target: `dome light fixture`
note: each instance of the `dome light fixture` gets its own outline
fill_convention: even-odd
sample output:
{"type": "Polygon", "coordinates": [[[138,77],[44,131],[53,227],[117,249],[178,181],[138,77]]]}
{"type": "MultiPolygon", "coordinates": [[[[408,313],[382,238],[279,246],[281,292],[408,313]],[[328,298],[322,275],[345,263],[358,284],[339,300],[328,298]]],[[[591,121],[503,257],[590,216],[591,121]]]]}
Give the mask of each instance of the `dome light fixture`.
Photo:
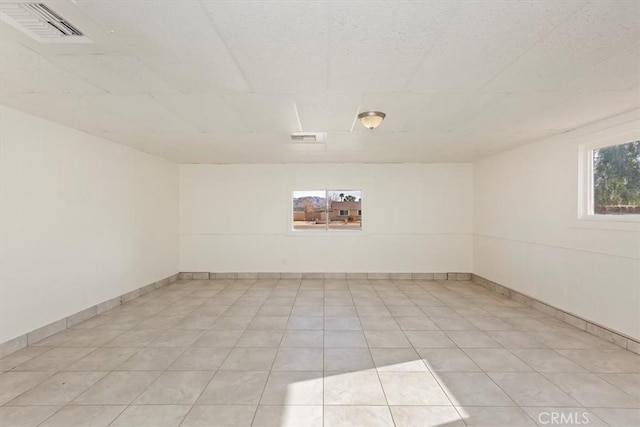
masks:
{"type": "Polygon", "coordinates": [[[360,113],[357,117],[360,121],[362,125],[369,129],[374,129],[378,127],[382,122],[386,116],[386,114],[382,112],[376,111],[368,111],[360,113]]]}

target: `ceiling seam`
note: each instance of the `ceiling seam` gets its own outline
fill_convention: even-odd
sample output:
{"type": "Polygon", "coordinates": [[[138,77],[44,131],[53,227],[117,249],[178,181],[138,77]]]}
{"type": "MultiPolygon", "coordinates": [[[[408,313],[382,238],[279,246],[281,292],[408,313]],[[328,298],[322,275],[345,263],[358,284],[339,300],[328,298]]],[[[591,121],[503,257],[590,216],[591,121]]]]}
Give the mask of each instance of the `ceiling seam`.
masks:
{"type": "Polygon", "coordinates": [[[226,40],[222,37],[213,19],[204,5],[203,6],[202,0],[198,0],[198,4],[200,8],[204,14],[212,29],[218,37],[231,59],[232,59],[244,81],[250,89],[250,92],[256,93],[255,89],[250,82],[244,71],[240,65],[236,57],[232,52],[232,51],[227,44],[226,40]]]}
{"type": "Polygon", "coordinates": [[[332,25],[331,25],[334,14],[333,5],[325,4],[325,6],[327,9],[327,24],[326,28],[327,36],[326,41],[327,45],[326,52],[325,77],[325,91],[329,91],[331,79],[331,47],[332,43],[331,32],[332,25]]]}

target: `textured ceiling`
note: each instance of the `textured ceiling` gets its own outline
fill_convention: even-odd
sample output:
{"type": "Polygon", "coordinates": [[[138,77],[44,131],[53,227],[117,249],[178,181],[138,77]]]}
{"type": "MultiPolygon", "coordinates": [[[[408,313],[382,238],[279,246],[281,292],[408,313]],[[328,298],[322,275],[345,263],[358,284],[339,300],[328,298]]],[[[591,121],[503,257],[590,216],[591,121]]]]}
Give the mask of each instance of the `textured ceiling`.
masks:
{"type": "Polygon", "coordinates": [[[51,44],[37,42],[3,22],[0,28],[0,103],[120,143],[180,162],[415,162],[470,161],[640,107],[640,2],[636,1],[226,1],[75,1],[44,1],[79,28],[94,42],[87,44],[51,44]],[[329,132],[326,145],[295,145],[289,142],[288,133],[301,130],[329,132]],[[371,132],[354,121],[358,112],[373,109],[388,113],[381,127],[371,132]]]}

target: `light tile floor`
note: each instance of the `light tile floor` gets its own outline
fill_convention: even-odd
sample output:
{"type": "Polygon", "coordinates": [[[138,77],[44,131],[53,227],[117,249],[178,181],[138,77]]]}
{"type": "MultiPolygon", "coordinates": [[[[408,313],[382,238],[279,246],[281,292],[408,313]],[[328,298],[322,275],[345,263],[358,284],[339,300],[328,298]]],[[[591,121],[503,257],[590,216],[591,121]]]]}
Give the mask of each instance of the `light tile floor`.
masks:
{"type": "Polygon", "coordinates": [[[640,357],[534,310],[468,282],[361,280],[219,280],[178,282],[116,308],[0,360],[0,426],[184,426],[329,426],[483,426],[587,425],[640,426],[640,357]]]}

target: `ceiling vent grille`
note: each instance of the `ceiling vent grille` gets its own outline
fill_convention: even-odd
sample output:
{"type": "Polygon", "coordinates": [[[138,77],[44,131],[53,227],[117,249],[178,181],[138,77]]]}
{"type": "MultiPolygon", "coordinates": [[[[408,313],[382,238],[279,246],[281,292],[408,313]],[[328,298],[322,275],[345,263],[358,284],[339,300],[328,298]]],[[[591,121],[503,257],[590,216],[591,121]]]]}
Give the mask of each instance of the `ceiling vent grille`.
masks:
{"type": "Polygon", "coordinates": [[[46,5],[42,3],[0,3],[0,12],[2,12],[2,19],[10,24],[40,41],[52,42],[69,41],[79,41],[86,38],[80,30],[46,5]]]}
{"type": "Polygon", "coordinates": [[[298,143],[325,143],[327,134],[323,132],[295,132],[290,135],[291,142],[298,143]]]}

